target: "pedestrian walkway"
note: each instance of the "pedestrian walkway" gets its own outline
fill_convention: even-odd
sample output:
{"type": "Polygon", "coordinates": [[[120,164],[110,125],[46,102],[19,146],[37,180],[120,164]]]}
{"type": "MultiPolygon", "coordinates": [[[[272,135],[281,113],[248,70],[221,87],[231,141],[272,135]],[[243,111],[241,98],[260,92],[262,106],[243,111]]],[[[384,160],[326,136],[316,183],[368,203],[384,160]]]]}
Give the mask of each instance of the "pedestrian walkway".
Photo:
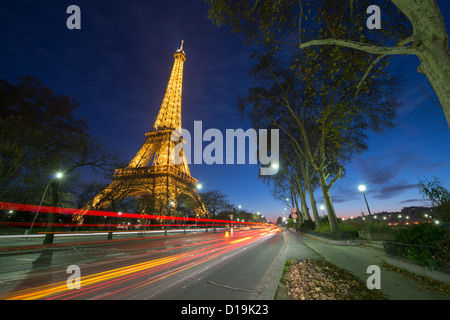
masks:
{"type": "Polygon", "coordinates": [[[266,300],[274,300],[276,295],[283,270],[286,260],[320,259],[322,259],[319,255],[309,248],[302,243],[302,237],[294,232],[286,231],[282,233],[285,240],[285,244],[278,258],[275,262],[275,266],[273,271],[271,275],[269,275],[269,281],[265,288],[264,292],[259,299],[266,300]]]}
{"type": "Polygon", "coordinates": [[[449,296],[437,293],[428,289],[423,285],[410,278],[400,273],[389,270],[386,268],[384,251],[378,248],[369,246],[350,246],[334,245],[311,238],[307,236],[302,236],[290,231],[286,231],[289,244],[287,249],[286,256],[287,259],[299,259],[318,258],[323,259],[349,272],[358,277],[365,283],[372,273],[367,273],[367,268],[372,265],[380,266],[381,274],[381,290],[390,300],[450,300],[449,296]],[[295,239],[297,243],[292,243],[295,239]]]}

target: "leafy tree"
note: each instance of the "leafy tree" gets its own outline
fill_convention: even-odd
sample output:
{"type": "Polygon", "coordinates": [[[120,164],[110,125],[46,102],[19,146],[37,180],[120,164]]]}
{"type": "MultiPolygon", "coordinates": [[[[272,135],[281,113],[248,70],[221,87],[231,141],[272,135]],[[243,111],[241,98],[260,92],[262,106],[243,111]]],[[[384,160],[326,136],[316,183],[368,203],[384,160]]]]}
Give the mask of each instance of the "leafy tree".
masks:
{"type": "MultiPolygon", "coordinates": [[[[29,199],[31,203],[37,203],[41,193],[37,193],[33,198],[28,196],[38,189],[45,190],[47,185],[51,199],[50,206],[58,207],[58,188],[61,182],[55,176],[56,172],[62,173],[65,180],[75,176],[77,169],[83,167],[90,167],[96,172],[111,169],[117,161],[118,156],[107,149],[104,143],[92,137],[89,132],[85,120],[75,118],[74,113],[79,106],[77,101],[66,95],[60,95],[56,94],[35,77],[25,76],[18,78],[19,82],[16,86],[4,80],[0,81],[0,138],[2,142],[0,146],[0,198],[4,201],[13,200],[21,200],[20,197],[13,197],[19,190],[27,196],[22,199],[29,199]]],[[[55,219],[55,213],[49,213],[47,233],[43,244],[52,244],[55,219]]]]}
{"type": "Polygon", "coordinates": [[[211,0],[210,17],[218,24],[230,24],[234,31],[242,32],[247,40],[261,44],[255,56],[257,62],[251,71],[251,76],[255,81],[247,96],[240,99],[240,108],[251,118],[255,127],[275,126],[291,139],[291,143],[280,147],[291,153],[298,164],[304,181],[311,182],[317,175],[327,210],[332,231],[338,230],[338,221],[332,204],[330,190],[335,183],[345,175],[345,163],[350,161],[352,156],[367,149],[366,141],[368,129],[381,133],[394,126],[394,120],[398,106],[399,80],[388,73],[389,59],[374,61],[372,54],[337,46],[325,46],[312,48],[307,51],[298,49],[298,44],[306,37],[325,37],[334,36],[366,39],[371,38],[364,31],[344,24],[351,16],[341,2],[331,1],[313,6],[303,6],[303,1],[258,1],[251,3],[238,4],[234,1],[211,0]],[[309,18],[306,29],[302,27],[303,21],[309,18]]]}
{"type": "MultiPolygon", "coordinates": [[[[59,168],[54,166],[54,162],[58,161],[66,150],[72,147],[80,137],[88,138],[87,126],[86,121],[73,118],[73,113],[78,107],[78,103],[69,97],[56,95],[36,78],[28,76],[19,78],[20,83],[16,86],[5,81],[0,81],[0,103],[2,107],[0,111],[0,138],[1,142],[0,149],[0,198],[8,201],[10,194],[19,188],[23,191],[34,185],[38,185],[42,191],[50,178],[59,168]]],[[[38,202],[38,196],[33,201],[38,202]]]]}
{"type": "Polygon", "coordinates": [[[307,0],[257,0],[252,2],[233,0],[205,0],[209,5],[209,17],[218,25],[230,25],[233,31],[243,33],[247,41],[266,44],[271,43],[300,50],[311,49],[318,46],[338,46],[372,54],[372,62],[365,70],[364,74],[360,79],[360,85],[370,77],[376,65],[386,57],[398,55],[415,55],[421,63],[416,70],[427,77],[439,100],[450,128],[450,63],[450,52],[448,48],[448,36],[443,17],[435,0],[418,1],[414,0],[388,0],[372,1],[366,0],[352,1],[330,0],[325,1],[307,0]],[[366,27],[367,7],[377,3],[381,9],[382,25],[381,29],[370,30],[366,27]],[[329,30],[319,36],[314,30],[329,30]],[[338,13],[338,19],[334,19],[338,13]]]}
{"type": "Polygon", "coordinates": [[[433,181],[421,180],[419,184],[421,193],[430,199],[432,205],[435,209],[437,218],[441,220],[443,223],[448,224],[450,223],[450,191],[443,186],[439,180],[435,177],[433,181]]]}
{"type": "Polygon", "coordinates": [[[276,225],[278,226],[282,226],[283,222],[283,218],[282,217],[278,217],[276,221],[276,225]]]}
{"type": "Polygon", "coordinates": [[[216,219],[217,212],[218,213],[226,209],[229,209],[230,205],[229,201],[227,200],[226,195],[217,190],[213,190],[209,191],[200,193],[200,196],[208,212],[212,215],[212,219],[216,219]]]}
{"type": "MultiPolygon", "coordinates": [[[[262,52],[256,55],[257,63],[251,70],[251,75],[254,80],[254,85],[246,96],[240,98],[239,106],[242,113],[251,119],[255,127],[275,126],[279,128],[284,136],[280,141],[280,154],[284,155],[284,162],[281,174],[294,170],[286,178],[292,182],[303,203],[306,199],[302,184],[306,179],[311,186],[315,175],[317,175],[333,232],[337,230],[337,219],[331,200],[330,189],[345,173],[344,164],[350,160],[353,154],[367,150],[366,131],[371,130],[381,133],[394,126],[393,119],[399,106],[397,96],[399,89],[399,81],[385,70],[379,69],[376,76],[365,81],[364,86],[358,88],[358,66],[371,63],[368,57],[359,53],[345,54],[338,48],[322,48],[313,54],[301,54],[294,52],[291,59],[275,57],[274,51],[262,52]],[[342,62],[355,65],[351,70],[339,68],[342,62]],[[360,91],[356,97],[354,91],[360,91]]],[[[317,209],[314,216],[319,224],[317,209]]],[[[303,204],[302,211],[308,212],[303,204]]],[[[310,186],[309,191],[314,191],[310,186]]]]}

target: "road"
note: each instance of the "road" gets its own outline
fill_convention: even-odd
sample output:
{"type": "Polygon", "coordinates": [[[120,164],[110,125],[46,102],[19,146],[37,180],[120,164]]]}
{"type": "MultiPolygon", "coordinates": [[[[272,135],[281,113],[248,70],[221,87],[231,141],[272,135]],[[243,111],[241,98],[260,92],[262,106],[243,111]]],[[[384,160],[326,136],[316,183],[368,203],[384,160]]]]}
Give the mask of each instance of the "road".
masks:
{"type": "Polygon", "coordinates": [[[258,299],[262,294],[276,262],[285,245],[284,235],[276,228],[259,229],[235,230],[233,234],[226,237],[225,232],[211,232],[198,234],[157,236],[142,239],[95,242],[29,250],[20,250],[7,251],[0,254],[0,299],[65,299],[88,300],[94,299],[121,300],[147,300],[191,300],[258,299]],[[80,273],[79,277],[66,269],[72,265],[77,266],[80,273]]]}

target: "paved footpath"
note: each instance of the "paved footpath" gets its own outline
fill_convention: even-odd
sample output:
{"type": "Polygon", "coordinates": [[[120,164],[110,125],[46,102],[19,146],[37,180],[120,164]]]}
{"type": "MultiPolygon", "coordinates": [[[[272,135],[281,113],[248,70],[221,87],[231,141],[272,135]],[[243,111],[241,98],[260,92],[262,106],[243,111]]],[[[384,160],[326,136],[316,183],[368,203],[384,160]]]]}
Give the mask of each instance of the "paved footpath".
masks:
{"type": "Polygon", "coordinates": [[[274,262],[274,266],[273,270],[269,276],[268,274],[269,281],[265,288],[264,292],[260,298],[260,299],[265,300],[274,300],[276,295],[277,290],[286,260],[314,259],[322,259],[319,255],[312,250],[306,246],[302,244],[301,236],[293,232],[287,231],[282,233],[284,237],[285,243],[278,257],[277,261],[274,262]]]}
{"type": "Polygon", "coordinates": [[[286,259],[302,259],[315,258],[319,257],[353,274],[358,277],[365,283],[372,273],[366,273],[368,266],[375,265],[379,266],[381,271],[381,290],[390,300],[450,300],[449,296],[428,290],[425,286],[397,272],[391,271],[385,268],[385,255],[383,250],[378,248],[363,245],[355,246],[332,245],[306,236],[302,236],[290,231],[286,231],[288,241],[291,242],[287,251],[286,259]],[[296,239],[298,243],[291,243],[296,239]]]}

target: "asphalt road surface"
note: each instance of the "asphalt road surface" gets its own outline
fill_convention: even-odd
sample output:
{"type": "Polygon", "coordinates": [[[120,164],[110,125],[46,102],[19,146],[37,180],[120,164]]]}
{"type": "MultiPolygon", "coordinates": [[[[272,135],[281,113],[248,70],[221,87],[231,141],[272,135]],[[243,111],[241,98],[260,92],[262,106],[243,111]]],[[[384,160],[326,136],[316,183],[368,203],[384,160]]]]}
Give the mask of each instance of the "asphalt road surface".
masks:
{"type": "Polygon", "coordinates": [[[235,230],[232,235],[221,232],[211,232],[198,234],[157,236],[132,240],[126,239],[60,246],[47,248],[5,251],[0,254],[0,299],[65,299],[88,300],[92,299],[123,300],[127,299],[142,300],[229,300],[257,299],[261,297],[273,271],[275,263],[282,251],[286,242],[282,233],[276,228],[267,227],[263,229],[235,230]]]}

